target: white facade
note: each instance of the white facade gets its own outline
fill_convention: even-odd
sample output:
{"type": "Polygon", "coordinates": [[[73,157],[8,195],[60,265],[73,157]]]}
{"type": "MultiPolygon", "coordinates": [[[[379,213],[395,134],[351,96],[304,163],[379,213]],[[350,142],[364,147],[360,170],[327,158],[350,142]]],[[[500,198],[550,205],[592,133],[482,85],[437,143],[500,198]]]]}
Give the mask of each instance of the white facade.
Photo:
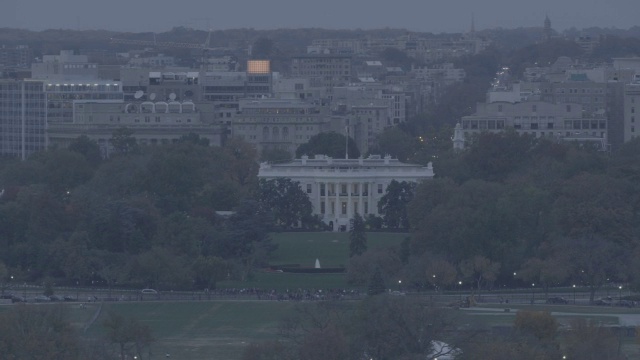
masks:
{"type": "Polygon", "coordinates": [[[629,84],[625,85],[624,92],[624,128],[623,132],[624,136],[624,142],[630,141],[640,134],[640,126],[637,124],[640,123],[640,74],[635,77],[634,81],[629,84]]]}
{"type": "Polygon", "coordinates": [[[466,140],[472,133],[491,132],[501,132],[508,128],[512,128],[520,134],[528,134],[537,137],[545,137],[571,141],[596,142],[603,150],[608,145],[608,119],[604,113],[585,113],[581,104],[555,103],[536,101],[517,103],[498,102],[490,103],[479,103],[474,114],[462,117],[462,133],[466,140]]]}
{"type": "Polygon", "coordinates": [[[324,223],[331,226],[334,231],[347,230],[351,219],[357,213],[364,217],[371,215],[378,215],[378,203],[385,194],[388,185],[394,180],[401,182],[418,182],[433,178],[434,174],[431,163],[426,167],[419,165],[405,164],[389,157],[371,156],[365,159],[335,159],[322,155],[317,155],[313,158],[304,157],[285,164],[261,164],[258,176],[261,179],[270,180],[278,178],[288,178],[299,183],[302,190],[308,195],[313,207],[313,214],[321,217],[324,223]]]}

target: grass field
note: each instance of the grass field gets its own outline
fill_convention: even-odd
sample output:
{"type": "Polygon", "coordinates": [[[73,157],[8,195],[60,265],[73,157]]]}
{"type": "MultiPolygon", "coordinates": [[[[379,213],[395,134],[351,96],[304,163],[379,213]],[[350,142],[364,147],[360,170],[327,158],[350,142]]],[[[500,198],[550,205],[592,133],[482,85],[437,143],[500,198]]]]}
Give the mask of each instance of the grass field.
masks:
{"type": "MultiPolygon", "coordinates": [[[[156,358],[169,353],[173,359],[195,360],[206,359],[239,359],[245,347],[251,342],[275,338],[278,324],[285,314],[291,311],[295,304],[289,302],[245,301],[208,301],[204,302],[152,302],[130,303],[105,303],[100,316],[86,332],[87,337],[99,337],[104,335],[103,322],[110,311],[136,319],[150,326],[157,341],[152,345],[152,351],[156,358]]],[[[89,308],[81,309],[74,307],[72,313],[83,312],[93,314],[99,305],[96,304],[89,308]]]]}
{"type": "MultiPolygon", "coordinates": [[[[349,233],[321,232],[294,232],[292,233],[278,233],[272,234],[273,242],[279,246],[271,257],[269,265],[298,264],[302,267],[314,267],[317,258],[320,263],[321,267],[344,267],[348,261],[349,241],[349,233]]],[[[219,288],[249,288],[254,287],[283,290],[283,289],[312,288],[324,289],[333,288],[348,288],[344,274],[308,274],[278,273],[257,271],[251,278],[244,282],[236,281],[225,281],[218,284],[219,288]]],[[[401,233],[367,233],[367,243],[369,248],[389,247],[399,245],[409,234],[401,233]]]]}
{"type": "MultiPolygon", "coordinates": [[[[287,314],[291,313],[299,303],[268,301],[203,301],[199,302],[167,302],[105,303],[100,316],[84,335],[91,337],[101,337],[104,333],[102,323],[110,311],[136,319],[150,326],[157,340],[151,348],[155,358],[169,354],[175,359],[195,360],[214,359],[239,360],[244,349],[249,343],[276,338],[278,323],[287,314]]],[[[634,309],[569,306],[540,305],[532,306],[512,306],[509,313],[502,311],[505,306],[482,304],[483,308],[459,311],[460,320],[464,323],[480,324],[487,327],[498,326],[511,326],[517,310],[544,310],[552,312],[561,324],[568,324],[572,318],[586,318],[605,325],[618,325],[618,315],[631,314],[634,309]]],[[[88,321],[100,305],[95,303],[86,305],[82,310],[77,304],[69,306],[71,315],[79,329],[83,327],[82,321],[88,321]]],[[[624,346],[635,353],[637,347],[632,339],[624,346]]]]}
{"type": "MultiPolygon", "coordinates": [[[[278,249],[273,253],[270,262],[273,265],[286,264],[299,264],[303,267],[314,267],[316,259],[318,258],[322,267],[338,267],[345,266],[348,260],[349,254],[349,234],[344,232],[342,233],[330,232],[291,232],[289,233],[278,233],[272,235],[274,243],[278,245],[278,249]]],[[[409,234],[401,233],[367,233],[367,244],[369,249],[399,245],[409,234]]]]}

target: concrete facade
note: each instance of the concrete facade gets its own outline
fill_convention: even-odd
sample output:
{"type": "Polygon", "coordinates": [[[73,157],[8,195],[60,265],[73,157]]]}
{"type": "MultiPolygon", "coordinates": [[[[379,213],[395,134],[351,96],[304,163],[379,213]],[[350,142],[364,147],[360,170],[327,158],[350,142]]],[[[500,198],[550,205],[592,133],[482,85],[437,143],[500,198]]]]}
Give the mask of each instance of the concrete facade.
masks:
{"type": "Polygon", "coordinates": [[[46,96],[44,90],[44,82],[38,81],[24,80],[20,81],[8,80],[0,80],[0,155],[21,157],[24,161],[30,154],[47,149],[48,143],[46,135],[47,125],[46,96]]]}

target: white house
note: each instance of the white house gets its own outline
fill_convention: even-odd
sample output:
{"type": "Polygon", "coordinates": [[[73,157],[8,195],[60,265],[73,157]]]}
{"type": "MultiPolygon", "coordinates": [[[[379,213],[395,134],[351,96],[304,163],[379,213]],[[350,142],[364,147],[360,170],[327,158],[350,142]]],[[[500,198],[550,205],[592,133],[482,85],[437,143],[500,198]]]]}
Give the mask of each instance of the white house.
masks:
{"type": "Polygon", "coordinates": [[[378,202],[385,195],[387,187],[392,180],[410,182],[419,182],[434,177],[433,168],[431,163],[426,167],[420,165],[406,164],[388,156],[384,157],[373,155],[367,158],[349,159],[336,159],[323,155],[317,155],[313,158],[303,157],[284,164],[272,164],[262,163],[258,175],[260,179],[272,180],[278,178],[288,178],[299,183],[302,190],[306,192],[313,206],[313,214],[321,217],[324,222],[332,227],[334,231],[347,230],[351,220],[357,212],[364,217],[370,214],[378,215],[378,202]]]}

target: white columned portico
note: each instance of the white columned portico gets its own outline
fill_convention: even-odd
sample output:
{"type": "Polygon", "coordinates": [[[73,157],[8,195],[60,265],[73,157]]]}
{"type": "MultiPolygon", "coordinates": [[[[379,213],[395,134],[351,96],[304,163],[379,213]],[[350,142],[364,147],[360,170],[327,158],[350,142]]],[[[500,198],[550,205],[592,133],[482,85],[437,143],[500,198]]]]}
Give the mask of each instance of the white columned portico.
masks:
{"type": "Polygon", "coordinates": [[[424,167],[420,165],[403,164],[396,159],[384,159],[379,156],[371,156],[365,159],[332,159],[322,155],[318,155],[311,159],[296,159],[289,163],[281,164],[261,164],[258,176],[261,179],[270,180],[278,178],[287,178],[300,183],[302,188],[312,202],[314,215],[319,215],[327,225],[333,224],[333,230],[338,231],[342,225],[348,225],[356,212],[363,217],[370,215],[378,215],[377,202],[383,194],[378,194],[377,184],[387,184],[394,180],[398,181],[417,182],[433,178],[433,169],[431,165],[424,167]],[[318,193],[312,195],[307,192],[307,184],[311,184],[311,190],[318,193]],[[343,194],[343,185],[347,195],[343,194]],[[324,202],[324,211],[321,209],[324,202]]]}

